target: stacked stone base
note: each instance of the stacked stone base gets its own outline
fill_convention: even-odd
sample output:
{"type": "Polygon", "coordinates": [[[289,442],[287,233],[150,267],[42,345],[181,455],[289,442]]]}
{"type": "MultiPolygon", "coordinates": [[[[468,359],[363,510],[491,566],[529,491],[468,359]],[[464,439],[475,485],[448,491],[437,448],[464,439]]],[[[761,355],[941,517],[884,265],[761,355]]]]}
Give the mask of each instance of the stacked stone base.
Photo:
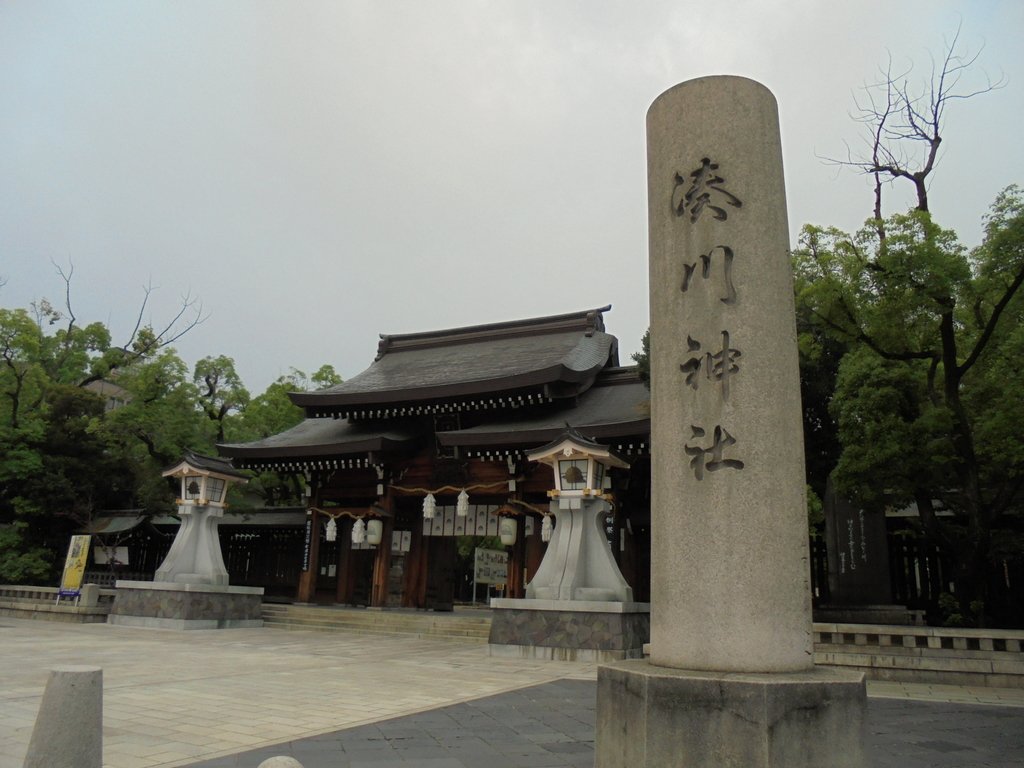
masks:
{"type": "Polygon", "coordinates": [[[117,591],[113,606],[108,617],[108,624],[181,630],[202,629],[248,628],[262,626],[261,609],[263,588],[158,582],[118,581],[116,585],[117,591]]]}
{"type": "Polygon", "coordinates": [[[865,768],[864,745],[866,721],[866,695],[863,674],[817,669],[807,672],[768,675],[690,671],[659,667],[642,660],[613,663],[598,669],[596,768],[661,768],[668,765],[690,768],[822,768],[865,768]]]}
{"type": "Polygon", "coordinates": [[[647,603],[529,599],[496,599],[491,601],[492,619],[489,641],[489,651],[491,656],[579,661],[609,661],[640,658],[650,633],[650,609],[647,603]]]}

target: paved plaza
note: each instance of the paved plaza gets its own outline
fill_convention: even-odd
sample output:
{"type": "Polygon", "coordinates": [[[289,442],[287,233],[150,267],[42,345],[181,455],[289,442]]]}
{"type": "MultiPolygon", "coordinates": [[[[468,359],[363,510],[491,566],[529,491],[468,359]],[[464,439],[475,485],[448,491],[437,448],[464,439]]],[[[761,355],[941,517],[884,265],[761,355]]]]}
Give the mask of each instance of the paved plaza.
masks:
{"type": "MultiPolygon", "coordinates": [[[[596,664],[489,658],[485,645],[457,640],[285,630],[276,628],[181,632],[100,625],[57,624],[0,617],[0,768],[21,768],[49,669],[69,664],[102,666],[104,677],[104,765],[113,768],[256,766],[269,755],[293,755],[309,768],[384,768],[407,765],[428,768],[514,768],[532,766],[592,766],[596,664]]],[[[872,682],[869,686],[869,748],[873,766],[915,768],[930,766],[1024,766],[1024,691],[872,682]]]]}

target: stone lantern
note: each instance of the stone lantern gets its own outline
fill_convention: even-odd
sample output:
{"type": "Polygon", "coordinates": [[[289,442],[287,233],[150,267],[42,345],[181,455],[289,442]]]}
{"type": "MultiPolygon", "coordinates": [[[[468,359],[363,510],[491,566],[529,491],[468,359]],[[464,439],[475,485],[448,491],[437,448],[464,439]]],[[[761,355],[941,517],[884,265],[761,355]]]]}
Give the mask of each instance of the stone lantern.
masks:
{"type": "Polygon", "coordinates": [[[649,636],[650,604],[633,602],[632,590],[621,574],[605,535],[604,520],[612,510],[608,470],[628,467],[627,461],[608,448],[570,428],[552,443],[527,453],[527,459],[552,467],[555,488],[548,493],[551,500],[541,531],[551,531],[548,547],[533,579],[526,585],[526,599],[498,598],[491,600],[492,622],[489,639],[489,654],[500,656],[573,660],[600,661],[639,657],[649,636]]]}
{"type": "Polygon", "coordinates": [[[223,559],[217,530],[219,521],[227,505],[225,500],[228,488],[232,483],[247,482],[246,476],[234,469],[228,461],[187,452],[179,464],[164,471],[162,476],[180,478],[180,494],[176,501],[182,524],[167,556],[155,574],[154,581],[195,584],[228,585],[228,575],[223,559]]]}
{"type": "Polygon", "coordinates": [[[176,500],[181,524],[166,558],[156,571],[153,581],[116,581],[117,592],[107,623],[174,629],[208,629],[262,626],[261,607],[263,587],[230,586],[220,546],[218,525],[226,507],[227,491],[232,483],[248,482],[227,460],[187,452],[181,462],[165,471],[162,475],[179,479],[179,496],[176,500]]]}
{"type": "Polygon", "coordinates": [[[556,488],[548,493],[551,498],[550,512],[556,523],[546,554],[535,576],[526,589],[527,598],[566,600],[632,601],[632,590],[624,580],[612,555],[604,530],[604,519],[611,510],[605,488],[610,487],[609,468],[628,468],[628,463],[609,448],[588,439],[575,430],[570,429],[552,443],[527,453],[527,459],[552,466],[556,488]]]}

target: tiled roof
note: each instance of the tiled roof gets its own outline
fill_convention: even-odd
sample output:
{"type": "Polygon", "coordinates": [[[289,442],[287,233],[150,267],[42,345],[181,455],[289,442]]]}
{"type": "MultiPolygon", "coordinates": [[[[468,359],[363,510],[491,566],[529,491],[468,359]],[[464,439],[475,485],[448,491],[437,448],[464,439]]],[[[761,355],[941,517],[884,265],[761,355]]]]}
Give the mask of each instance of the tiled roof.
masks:
{"type": "Polygon", "coordinates": [[[222,444],[217,446],[220,453],[233,459],[311,457],[362,454],[407,446],[416,440],[416,432],[393,421],[375,424],[354,424],[342,419],[318,418],[305,420],[291,429],[258,441],[236,444],[222,444]]]}
{"type": "Polygon", "coordinates": [[[591,388],[572,403],[535,410],[532,414],[520,413],[513,419],[507,418],[464,429],[438,433],[437,438],[443,446],[539,446],[554,440],[571,427],[590,439],[605,440],[616,437],[649,435],[650,429],[650,392],[633,368],[607,369],[591,388]]]}
{"type": "Polygon", "coordinates": [[[548,397],[572,396],[586,389],[605,366],[617,364],[617,340],[604,331],[603,314],[610,306],[585,312],[417,334],[382,336],[377,357],[367,370],[336,386],[315,392],[291,394],[292,401],[320,416],[327,412],[344,413],[381,406],[472,397],[516,390],[543,390],[548,397]]]}
{"type": "MultiPolygon", "coordinates": [[[[554,404],[528,412],[517,412],[518,418],[507,417],[472,428],[437,433],[436,437],[443,445],[478,448],[482,446],[535,447],[550,442],[571,426],[589,439],[604,440],[635,436],[645,437],[650,432],[649,393],[634,369],[607,369],[592,387],[573,401],[554,404]]],[[[400,420],[386,420],[352,423],[343,419],[309,418],[288,431],[251,443],[218,445],[219,451],[239,464],[255,461],[298,459],[364,455],[371,452],[416,447],[417,434],[412,425],[400,420]]]]}

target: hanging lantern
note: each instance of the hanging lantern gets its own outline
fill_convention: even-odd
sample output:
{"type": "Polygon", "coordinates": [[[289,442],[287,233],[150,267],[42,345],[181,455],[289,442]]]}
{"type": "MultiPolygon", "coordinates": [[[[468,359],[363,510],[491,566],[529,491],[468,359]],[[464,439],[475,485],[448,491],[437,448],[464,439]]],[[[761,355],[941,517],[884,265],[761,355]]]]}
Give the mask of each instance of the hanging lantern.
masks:
{"type": "Polygon", "coordinates": [[[436,514],[436,500],[432,493],[428,493],[424,499],[422,509],[424,519],[433,519],[436,514]]]}
{"type": "Polygon", "coordinates": [[[511,546],[515,544],[517,535],[517,520],[512,517],[501,517],[499,520],[499,534],[501,542],[504,546],[511,546]]]}
{"type": "Polygon", "coordinates": [[[379,519],[371,518],[366,523],[366,542],[374,546],[379,545],[382,539],[383,529],[383,522],[379,519]]]}
{"type": "Polygon", "coordinates": [[[351,537],[354,544],[362,544],[366,539],[366,526],[364,520],[359,517],[353,525],[351,537]]]}
{"type": "Polygon", "coordinates": [[[326,525],[325,538],[327,542],[335,542],[337,539],[337,525],[335,520],[332,516],[326,525]]]}
{"type": "Polygon", "coordinates": [[[541,530],[541,537],[543,542],[549,542],[553,532],[552,515],[544,515],[541,530]]]}
{"type": "Polygon", "coordinates": [[[458,496],[456,510],[457,517],[465,517],[468,515],[469,505],[469,496],[465,489],[463,489],[458,496]]]}

